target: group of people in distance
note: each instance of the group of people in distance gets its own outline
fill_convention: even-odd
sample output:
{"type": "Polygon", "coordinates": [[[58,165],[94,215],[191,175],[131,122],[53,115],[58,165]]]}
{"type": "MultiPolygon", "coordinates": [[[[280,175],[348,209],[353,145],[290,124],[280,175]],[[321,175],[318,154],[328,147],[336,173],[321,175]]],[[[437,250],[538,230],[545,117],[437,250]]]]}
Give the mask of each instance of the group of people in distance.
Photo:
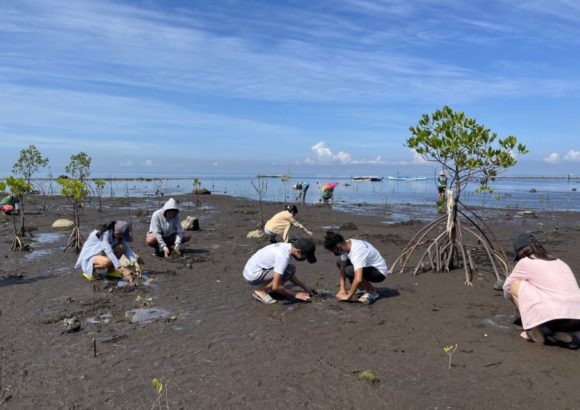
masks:
{"type": "MultiPolygon", "coordinates": [[[[131,226],[127,221],[117,220],[100,226],[93,230],[84,244],[77,260],[75,268],[81,268],[84,277],[89,280],[97,279],[96,273],[101,273],[112,278],[125,278],[129,283],[133,283],[133,276],[141,276],[142,271],[141,267],[142,259],[133,252],[129,244],[132,240],[131,226]]],[[[190,240],[191,236],[183,231],[179,215],[179,210],[176,199],[170,198],[161,209],[156,210],[151,217],[150,227],[145,239],[145,243],[154,249],[156,256],[167,258],[172,254],[180,255],[182,251],[181,245],[190,240]]]]}
{"type": "MultiPolygon", "coordinates": [[[[265,224],[264,231],[270,238],[271,244],[257,251],[247,262],[243,271],[243,276],[247,283],[255,288],[252,294],[253,298],[265,304],[272,304],[277,302],[271,295],[272,293],[295,298],[304,301],[310,300],[311,296],[318,294],[317,290],[307,285],[298,278],[292,260],[302,261],[307,260],[310,264],[317,261],[315,254],[316,246],[311,238],[300,238],[289,244],[289,230],[293,225],[302,230],[311,237],[313,233],[307,229],[294,218],[298,211],[296,205],[288,205],[265,224]],[[288,281],[304,290],[304,292],[296,292],[283,286],[288,281]],[[278,235],[282,236],[283,242],[278,244],[275,239],[278,235]]],[[[327,231],[323,246],[339,258],[337,262],[339,274],[339,290],[336,294],[336,299],[343,301],[351,301],[358,289],[364,293],[357,298],[360,303],[370,304],[377,300],[380,295],[372,283],[382,282],[388,274],[387,263],[378,250],[369,243],[358,239],[344,239],[340,234],[327,231]],[[347,278],[351,286],[347,289],[347,278]]]]}
{"type": "MultiPolygon", "coordinates": [[[[503,287],[505,298],[513,302],[521,318],[523,330],[521,338],[540,344],[555,344],[575,349],[580,347],[580,289],[571,268],[563,261],[551,255],[533,235],[526,233],[517,236],[513,243],[516,265],[506,280],[503,287]]],[[[316,262],[316,243],[310,238],[300,238],[290,243],[289,231],[293,225],[310,236],[314,234],[295,219],[299,209],[294,205],[289,205],[266,223],[264,230],[272,243],[260,249],[249,258],[243,270],[243,278],[253,288],[252,297],[265,304],[277,303],[274,294],[306,301],[319,292],[298,278],[293,261],[316,262]],[[303,290],[297,291],[285,286],[288,281],[303,290]],[[275,242],[279,235],[284,242],[275,242]]],[[[387,262],[377,249],[368,242],[360,239],[346,239],[338,233],[327,231],[324,240],[324,248],[337,256],[338,278],[338,290],[335,296],[340,301],[358,301],[365,304],[372,304],[381,296],[373,284],[383,282],[388,274],[387,262]]],[[[133,275],[140,276],[142,260],[132,250],[129,244],[132,240],[131,227],[127,221],[117,220],[102,225],[93,230],[82,248],[75,267],[80,268],[87,279],[93,280],[99,272],[133,282],[133,275]]],[[[180,255],[182,244],[192,239],[181,227],[177,202],[171,197],[162,208],[153,213],[149,229],[144,242],[155,249],[155,255],[166,258],[173,254],[180,255]]]]}

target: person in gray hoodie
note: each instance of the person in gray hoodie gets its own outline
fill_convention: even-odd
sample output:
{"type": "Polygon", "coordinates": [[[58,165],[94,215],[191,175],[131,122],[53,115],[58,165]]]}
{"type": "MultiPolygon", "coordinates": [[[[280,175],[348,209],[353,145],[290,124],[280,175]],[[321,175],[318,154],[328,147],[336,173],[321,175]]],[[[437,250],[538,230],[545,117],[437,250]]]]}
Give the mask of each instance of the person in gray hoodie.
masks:
{"type": "Polygon", "coordinates": [[[161,209],[154,212],[151,219],[149,231],[146,236],[146,244],[151,247],[155,248],[157,256],[169,257],[172,252],[177,255],[181,254],[181,245],[191,239],[190,235],[184,232],[180,221],[179,210],[177,206],[177,202],[174,198],[170,198],[161,209]]]}

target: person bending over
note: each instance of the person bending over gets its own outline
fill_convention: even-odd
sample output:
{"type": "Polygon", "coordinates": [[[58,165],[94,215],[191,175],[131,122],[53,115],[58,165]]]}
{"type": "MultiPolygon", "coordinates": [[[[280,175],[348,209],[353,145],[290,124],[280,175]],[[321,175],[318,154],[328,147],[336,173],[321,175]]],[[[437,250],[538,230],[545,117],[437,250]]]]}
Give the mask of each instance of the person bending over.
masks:
{"type": "Polygon", "coordinates": [[[95,279],[93,272],[97,269],[101,269],[105,270],[110,274],[116,271],[121,273],[128,282],[132,284],[133,280],[131,271],[128,266],[124,266],[120,261],[123,255],[128,259],[130,263],[134,268],[137,275],[141,276],[141,268],[139,264],[139,259],[133,252],[128,242],[132,241],[131,232],[131,226],[125,221],[118,220],[102,225],[92,231],[82,248],[76,263],[75,268],[81,268],[84,276],[90,280],[95,279]]]}
{"type": "Polygon", "coordinates": [[[519,235],[514,239],[513,248],[517,263],[505,282],[503,288],[505,298],[512,301],[519,311],[524,331],[520,335],[526,339],[542,345],[547,342],[577,349],[580,344],[580,289],[573,273],[569,266],[561,260],[551,256],[533,235],[525,233],[519,235]]]}
{"type": "Polygon", "coordinates": [[[382,282],[388,274],[387,263],[375,247],[366,241],[355,239],[351,239],[345,240],[340,234],[329,231],[325,235],[324,247],[341,258],[336,262],[339,269],[339,290],[335,297],[341,301],[349,301],[354,295],[357,289],[363,290],[364,294],[357,300],[365,304],[370,304],[377,300],[380,296],[376,289],[372,284],[382,282]],[[346,291],[346,281],[347,277],[350,283],[350,289],[346,291]]]}
{"type": "Polygon", "coordinates": [[[272,304],[277,301],[269,294],[273,292],[305,301],[310,299],[309,293],[316,294],[316,290],[302,282],[296,275],[296,267],[290,263],[292,259],[299,261],[307,260],[310,264],[316,262],[314,242],[310,239],[299,239],[292,243],[281,243],[271,244],[257,251],[247,262],[243,271],[243,276],[247,283],[255,288],[252,294],[253,298],[265,304],[272,304]],[[292,291],[283,285],[288,281],[303,289],[306,293],[292,291]]]}
{"type": "Polygon", "coordinates": [[[277,236],[281,236],[284,242],[289,242],[289,234],[291,226],[294,226],[304,231],[307,235],[312,236],[312,232],[307,229],[294,218],[298,211],[297,207],[294,205],[287,205],[284,210],[274,215],[271,219],[267,221],[264,227],[264,233],[270,237],[270,242],[275,244],[277,236]]]}
{"type": "Polygon", "coordinates": [[[170,198],[161,209],[155,211],[151,218],[149,231],[146,236],[146,244],[156,250],[155,255],[167,258],[172,252],[178,255],[181,255],[181,245],[191,239],[190,235],[184,232],[181,224],[176,199],[170,198]]]}

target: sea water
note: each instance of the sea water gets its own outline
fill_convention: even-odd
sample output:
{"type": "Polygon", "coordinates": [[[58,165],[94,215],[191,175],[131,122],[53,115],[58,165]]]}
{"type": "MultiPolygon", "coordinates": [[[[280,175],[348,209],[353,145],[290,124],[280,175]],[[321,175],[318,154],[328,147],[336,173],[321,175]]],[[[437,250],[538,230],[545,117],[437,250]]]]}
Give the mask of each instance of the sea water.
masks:
{"type": "MultiPolygon", "coordinates": [[[[291,187],[298,182],[307,182],[310,186],[306,196],[306,204],[319,204],[322,186],[328,182],[338,182],[334,192],[333,208],[362,213],[368,212],[368,205],[393,205],[393,213],[410,205],[435,205],[437,194],[437,182],[432,176],[422,180],[410,181],[402,181],[385,179],[378,182],[353,181],[351,177],[300,176],[285,179],[272,177],[265,178],[249,175],[223,176],[209,175],[200,177],[202,187],[216,194],[221,194],[258,200],[258,194],[252,183],[261,182],[265,185],[260,199],[268,201],[291,203],[297,202],[298,192],[291,187]]],[[[491,208],[509,208],[517,210],[546,211],[569,211],[580,212],[580,178],[576,177],[569,178],[545,177],[540,178],[524,177],[502,177],[493,182],[494,194],[475,192],[479,184],[471,183],[461,191],[461,201],[468,206],[491,208]]],[[[195,202],[195,195],[191,193],[193,188],[193,178],[177,177],[169,177],[156,179],[120,180],[108,181],[102,195],[105,205],[108,198],[141,197],[155,197],[162,203],[171,195],[192,194],[191,202],[195,202]]],[[[203,205],[203,195],[199,195],[199,200],[203,205]]],[[[44,186],[44,192],[50,191],[44,186]]],[[[40,183],[49,184],[48,180],[40,183]]],[[[92,188],[92,181],[88,186],[92,188]]]]}

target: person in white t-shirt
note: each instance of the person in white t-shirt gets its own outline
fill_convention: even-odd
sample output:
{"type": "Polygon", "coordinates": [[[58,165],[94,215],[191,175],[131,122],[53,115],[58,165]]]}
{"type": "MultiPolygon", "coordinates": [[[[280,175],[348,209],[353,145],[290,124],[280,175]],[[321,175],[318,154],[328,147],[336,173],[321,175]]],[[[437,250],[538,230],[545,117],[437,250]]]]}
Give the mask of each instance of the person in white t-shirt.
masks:
{"type": "Polygon", "coordinates": [[[310,264],[316,262],[314,242],[310,239],[299,239],[292,243],[277,243],[269,245],[259,250],[249,259],[244,268],[243,276],[247,283],[256,288],[252,294],[253,298],[265,304],[272,304],[277,301],[269,294],[273,292],[305,301],[310,300],[309,293],[317,294],[316,290],[305,284],[295,276],[296,268],[290,262],[292,258],[299,261],[307,260],[310,264]],[[288,281],[303,289],[306,292],[294,292],[283,285],[288,281]]]}
{"type": "Polygon", "coordinates": [[[371,283],[382,282],[388,274],[387,263],[375,247],[366,241],[355,239],[350,239],[346,240],[339,234],[328,230],[325,237],[324,247],[341,258],[337,262],[339,269],[339,290],[335,297],[341,301],[349,301],[358,289],[364,290],[364,294],[357,301],[366,304],[370,304],[377,300],[380,296],[377,290],[371,283]],[[350,289],[346,291],[346,279],[348,278],[351,284],[350,289]]]}

